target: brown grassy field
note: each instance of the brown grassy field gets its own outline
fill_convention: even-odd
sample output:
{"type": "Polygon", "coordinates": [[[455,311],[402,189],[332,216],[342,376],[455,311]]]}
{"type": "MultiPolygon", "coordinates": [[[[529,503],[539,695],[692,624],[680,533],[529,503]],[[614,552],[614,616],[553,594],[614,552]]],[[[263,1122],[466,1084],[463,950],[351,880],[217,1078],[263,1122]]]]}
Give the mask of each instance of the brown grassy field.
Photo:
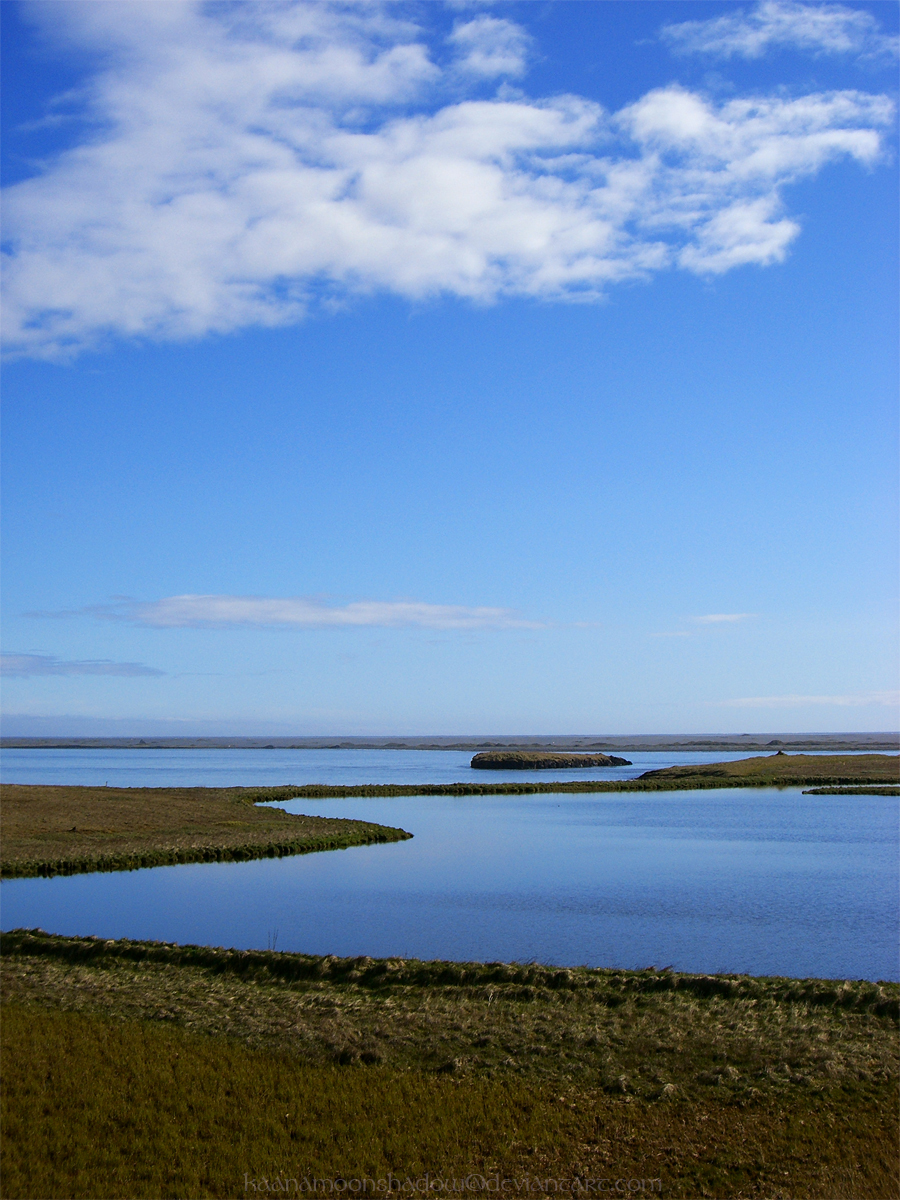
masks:
{"type": "Polygon", "coordinates": [[[643,1181],[645,1195],[827,1200],[890,1200],[897,1195],[897,985],[545,968],[532,964],[466,964],[340,959],[18,934],[3,938],[3,1196],[14,1197],[226,1196],[255,1194],[246,1181],[275,1180],[318,1179],[485,1175],[558,1181],[563,1192],[594,1181],[643,1181]]]}
{"type": "Polygon", "coordinates": [[[777,785],[801,785],[818,783],[880,782],[886,784],[900,784],[900,756],[884,754],[836,755],[778,754],[753,757],[737,761],[699,765],[677,766],[645,772],[638,781],[671,782],[682,786],[695,781],[708,786],[735,781],[744,786],[777,785]]]}
{"type": "Polygon", "coordinates": [[[400,840],[412,836],[401,830],[360,821],[295,815],[254,805],[257,789],[176,788],[122,788],[4,784],[0,789],[2,848],[0,871],[3,877],[63,874],[101,870],[116,870],[184,862],[235,860],[342,848],[353,845],[400,840]]]}

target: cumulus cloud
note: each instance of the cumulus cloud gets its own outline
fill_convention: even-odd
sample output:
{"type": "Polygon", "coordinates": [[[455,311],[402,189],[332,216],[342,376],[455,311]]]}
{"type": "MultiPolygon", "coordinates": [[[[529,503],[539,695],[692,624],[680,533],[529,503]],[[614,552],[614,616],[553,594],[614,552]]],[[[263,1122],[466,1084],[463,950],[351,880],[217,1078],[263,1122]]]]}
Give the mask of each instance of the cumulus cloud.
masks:
{"type": "Polygon", "coordinates": [[[121,600],[111,605],[95,606],[84,611],[99,617],[159,628],[251,626],[314,629],[341,627],[423,628],[434,630],[535,629],[542,625],[521,618],[511,610],[503,608],[438,605],[409,601],[358,601],[342,606],[326,604],[319,599],[302,597],[275,598],[220,595],[180,595],[153,601],[121,600]]]}
{"type": "Polygon", "coordinates": [[[890,98],[853,91],[733,99],[723,104],[676,86],[656,89],[614,114],[580,97],[447,99],[459,85],[461,60],[477,92],[487,75],[522,64],[525,42],[512,23],[483,15],[456,25],[452,37],[463,58],[439,68],[424,29],[396,19],[393,6],[286,3],[220,4],[73,1],[34,8],[60,38],[103,50],[102,64],[85,88],[91,131],[80,143],[48,160],[39,174],[6,190],[5,334],[9,353],[61,358],[113,336],[178,339],[299,321],[310,306],[380,290],[415,299],[447,294],[485,302],[512,295],[558,300],[596,299],[614,283],[674,267],[706,275],[782,261],[800,226],[784,209],[784,187],[841,158],[874,165],[894,109],[890,98]]]}
{"type": "Polygon", "coordinates": [[[771,49],[792,48],[819,54],[845,54],[868,57],[896,54],[897,41],[883,33],[875,17],[868,10],[836,4],[805,4],[782,0],[762,0],[749,11],[741,10],[703,21],[689,21],[663,26],[661,36],[676,52],[705,54],[725,58],[737,57],[758,58],[771,49]]]}
{"type": "Polygon", "coordinates": [[[0,674],[13,677],[78,675],[97,675],[132,677],[163,676],[165,672],[137,663],[102,660],[62,660],[52,655],[4,653],[0,654],[0,674]]]}
{"type": "Polygon", "coordinates": [[[862,707],[874,706],[897,707],[900,703],[900,692],[888,690],[857,693],[845,695],[788,695],[768,697],[758,697],[729,700],[720,702],[721,707],[753,708],[793,708],[811,706],[862,707]]]}

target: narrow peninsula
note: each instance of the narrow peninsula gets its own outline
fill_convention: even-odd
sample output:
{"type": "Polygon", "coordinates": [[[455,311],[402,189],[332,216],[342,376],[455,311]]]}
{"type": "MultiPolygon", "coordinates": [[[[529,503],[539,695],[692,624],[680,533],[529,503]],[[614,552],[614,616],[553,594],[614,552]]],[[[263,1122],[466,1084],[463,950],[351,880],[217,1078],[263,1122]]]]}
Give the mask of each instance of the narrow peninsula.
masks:
{"type": "Polygon", "coordinates": [[[181,863],[235,861],[282,856],[404,840],[413,836],[404,830],[363,821],[290,814],[278,809],[257,807],[256,800],[272,796],[253,788],[130,788],[4,784],[0,789],[3,840],[0,873],[3,878],[65,875],[98,871],[115,871],[181,863]]]}

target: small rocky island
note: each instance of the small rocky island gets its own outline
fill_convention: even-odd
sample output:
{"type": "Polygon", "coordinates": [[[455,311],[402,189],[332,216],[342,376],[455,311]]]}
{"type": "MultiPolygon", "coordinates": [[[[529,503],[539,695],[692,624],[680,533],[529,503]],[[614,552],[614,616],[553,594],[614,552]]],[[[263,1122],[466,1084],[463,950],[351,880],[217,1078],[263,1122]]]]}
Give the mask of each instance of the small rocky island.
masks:
{"type": "Polygon", "coordinates": [[[535,770],[569,768],[580,769],[615,766],[632,765],[630,760],[601,753],[571,753],[498,750],[478,753],[473,757],[470,764],[471,768],[490,769],[506,769],[535,770]]]}

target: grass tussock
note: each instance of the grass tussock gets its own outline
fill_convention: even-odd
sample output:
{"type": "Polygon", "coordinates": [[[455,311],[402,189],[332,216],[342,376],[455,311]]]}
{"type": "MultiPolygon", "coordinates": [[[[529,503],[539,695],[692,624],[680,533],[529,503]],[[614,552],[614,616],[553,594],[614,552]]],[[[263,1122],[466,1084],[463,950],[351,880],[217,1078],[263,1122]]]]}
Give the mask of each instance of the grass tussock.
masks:
{"type": "Polygon", "coordinates": [[[742,1107],[674,1098],[650,1102],[567,1081],[549,1084],[527,1079],[461,1078],[385,1066],[314,1066],[290,1055],[249,1048],[235,1041],[139,1021],[118,1021],[93,1013],[54,1012],[14,1005],[4,1008],[3,1195],[9,1200],[21,1198],[224,1197],[265,1194],[328,1195],[338,1180],[372,1180],[370,1194],[424,1194],[424,1173],[452,1194],[496,1192],[543,1193],[614,1192],[617,1180],[625,1181],[626,1193],[675,1197],[757,1197],[761,1200],[886,1200],[897,1195],[895,1095],[886,1087],[850,1097],[840,1088],[742,1107]]]}
{"type": "Polygon", "coordinates": [[[174,788],[120,788],[5,784],[1,788],[3,845],[0,872],[6,878],[123,870],[190,862],[235,861],[345,848],[358,845],[401,840],[413,836],[402,830],[361,821],[288,814],[281,810],[256,807],[254,789],[174,788]]]}

